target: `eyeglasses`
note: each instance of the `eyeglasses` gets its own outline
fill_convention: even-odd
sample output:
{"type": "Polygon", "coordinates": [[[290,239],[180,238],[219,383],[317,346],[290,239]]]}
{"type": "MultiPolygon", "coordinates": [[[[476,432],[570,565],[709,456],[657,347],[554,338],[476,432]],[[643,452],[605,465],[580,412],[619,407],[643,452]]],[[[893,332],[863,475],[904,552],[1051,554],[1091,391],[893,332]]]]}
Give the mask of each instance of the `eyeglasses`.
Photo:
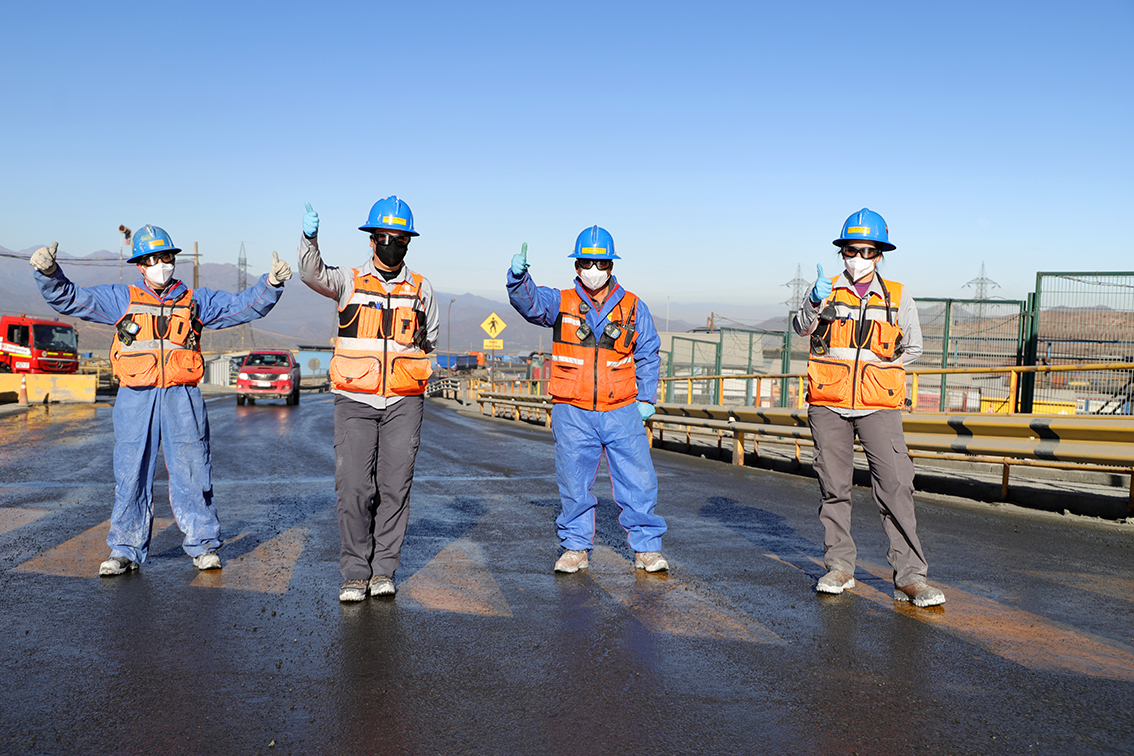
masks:
{"type": "Polygon", "coordinates": [[[163,263],[170,263],[174,262],[175,254],[170,252],[162,252],[148,255],[140,260],[140,264],[146,267],[150,267],[160,262],[163,263]]]}
{"type": "Polygon", "coordinates": [[[583,269],[589,269],[593,266],[598,268],[600,270],[609,270],[612,265],[612,260],[576,259],[576,267],[583,269]]]}
{"type": "Polygon", "coordinates": [[[882,251],[874,247],[856,246],[844,246],[842,249],[842,257],[847,258],[858,256],[867,260],[874,259],[882,255],[882,251]]]}
{"type": "Polygon", "coordinates": [[[400,234],[377,232],[371,233],[371,238],[376,244],[385,246],[392,243],[401,246],[407,246],[410,240],[409,235],[400,234]]]}

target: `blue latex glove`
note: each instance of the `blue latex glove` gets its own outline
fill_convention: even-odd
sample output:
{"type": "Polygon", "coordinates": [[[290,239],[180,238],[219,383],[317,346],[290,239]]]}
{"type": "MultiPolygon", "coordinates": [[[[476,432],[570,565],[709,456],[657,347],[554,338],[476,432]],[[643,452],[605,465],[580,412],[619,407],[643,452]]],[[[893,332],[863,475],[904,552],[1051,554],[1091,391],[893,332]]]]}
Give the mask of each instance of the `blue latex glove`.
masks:
{"type": "Polygon", "coordinates": [[[319,219],[318,215],[313,209],[310,203],[305,202],[306,212],[303,217],[302,221],[304,234],[309,238],[313,238],[317,235],[319,223],[319,219]]]}
{"type": "Polygon", "coordinates": [[[810,300],[813,305],[818,305],[830,295],[832,290],[832,282],[830,278],[824,276],[822,264],[817,264],[817,279],[810,294],[810,300]]]}
{"type": "Polygon", "coordinates": [[[656,410],[654,405],[646,402],[638,401],[637,406],[641,420],[644,422],[655,414],[656,410]]]}
{"type": "Polygon", "coordinates": [[[523,242],[521,253],[517,254],[512,257],[511,268],[513,275],[517,277],[521,277],[529,266],[527,259],[527,243],[523,242]]]}

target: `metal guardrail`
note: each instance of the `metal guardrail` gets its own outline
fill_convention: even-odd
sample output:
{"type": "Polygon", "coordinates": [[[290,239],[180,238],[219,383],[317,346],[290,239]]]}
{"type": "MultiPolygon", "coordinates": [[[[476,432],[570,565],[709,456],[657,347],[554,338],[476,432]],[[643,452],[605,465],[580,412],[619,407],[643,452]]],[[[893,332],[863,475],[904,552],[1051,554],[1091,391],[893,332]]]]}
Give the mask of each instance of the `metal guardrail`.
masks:
{"type": "MultiPolygon", "coordinates": [[[[927,460],[976,462],[1002,465],[1001,497],[1007,499],[1010,469],[1014,466],[1080,470],[1130,475],[1129,515],[1134,516],[1134,418],[974,413],[963,414],[903,413],[903,428],[910,457],[927,460]]],[[[656,406],[657,413],[647,422],[652,446],[656,430],[660,442],[668,429],[686,433],[687,445],[694,431],[717,436],[719,449],[727,437],[731,440],[733,464],[744,465],[747,442],[751,440],[753,453],[758,455],[761,442],[793,445],[796,465],[800,464],[801,448],[814,446],[805,409],[662,403],[656,406]]],[[[482,391],[478,396],[482,414],[504,412],[511,419],[541,419],[548,426],[553,406],[551,396],[482,391]]]]}

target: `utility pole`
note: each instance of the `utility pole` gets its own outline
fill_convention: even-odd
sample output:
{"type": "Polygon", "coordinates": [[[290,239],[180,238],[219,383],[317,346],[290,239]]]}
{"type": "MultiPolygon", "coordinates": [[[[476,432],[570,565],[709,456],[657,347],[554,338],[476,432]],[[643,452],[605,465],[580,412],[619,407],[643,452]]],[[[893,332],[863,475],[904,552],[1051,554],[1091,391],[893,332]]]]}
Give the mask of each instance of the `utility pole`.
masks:
{"type": "MultiPolygon", "coordinates": [[[[237,293],[242,292],[247,289],[247,263],[246,252],[244,242],[241,242],[238,259],[238,264],[237,293]]],[[[249,324],[245,324],[241,329],[241,350],[245,349],[245,338],[250,336],[249,331],[249,324]]]]}
{"type": "Polygon", "coordinates": [[[193,278],[193,286],[195,290],[199,287],[199,259],[198,242],[194,241],[194,246],[193,259],[194,257],[193,278]]]}
{"type": "Polygon", "coordinates": [[[120,225],[118,230],[122,237],[120,241],[120,257],[119,261],[120,277],[120,284],[123,283],[123,257],[124,245],[127,246],[132,243],[132,230],[124,225],[120,225]]]}

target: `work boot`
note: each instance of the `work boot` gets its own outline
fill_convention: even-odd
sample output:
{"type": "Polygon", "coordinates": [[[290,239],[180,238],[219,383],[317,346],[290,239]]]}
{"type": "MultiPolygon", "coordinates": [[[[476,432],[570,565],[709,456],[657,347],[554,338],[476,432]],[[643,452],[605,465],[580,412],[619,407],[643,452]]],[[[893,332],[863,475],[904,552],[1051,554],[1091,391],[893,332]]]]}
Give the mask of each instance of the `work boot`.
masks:
{"type": "Polygon", "coordinates": [[[589,564],[587,551],[583,550],[566,550],[555,563],[554,568],[554,572],[570,573],[574,573],[582,569],[587,569],[589,564]]]}
{"type": "Polygon", "coordinates": [[[362,601],[367,597],[368,584],[368,580],[359,579],[346,581],[341,587],[339,597],[341,602],[357,602],[362,601]]]}
{"type": "Polygon", "coordinates": [[[816,588],[817,593],[836,594],[840,594],[847,589],[851,589],[855,587],[855,581],[852,575],[839,570],[831,570],[819,579],[816,588]]]}
{"type": "Polygon", "coordinates": [[[635,568],[644,570],[651,573],[667,571],[669,566],[667,561],[663,558],[660,552],[654,551],[649,552],[635,552],[635,568]]]}
{"type": "Polygon", "coordinates": [[[946,598],[941,590],[930,585],[922,579],[905,586],[895,586],[894,599],[901,602],[911,601],[915,606],[922,607],[936,606],[946,602],[946,598]]]}
{"type": "Polygon", "coordinates": [[[374,597],[381,596],[394,596],[396,592],[396,588],[392,578],[385,576],[373,576],[369,582],[369,594],[374,597]]]}
{"type": "Polygon", "coordinates": [[[193,558],[194,566],[199,570],[208,570],[221,569],[222,565],[221,561],[214,551],[210,551],[201,554],[193,558]]]}
{"type": "Polygon", "coordinates": [[[114,576],[124,574],[125,572],[139,569],[138,563],[126,558],[113,556],[99,565],[99,576],[114,576]]]}

